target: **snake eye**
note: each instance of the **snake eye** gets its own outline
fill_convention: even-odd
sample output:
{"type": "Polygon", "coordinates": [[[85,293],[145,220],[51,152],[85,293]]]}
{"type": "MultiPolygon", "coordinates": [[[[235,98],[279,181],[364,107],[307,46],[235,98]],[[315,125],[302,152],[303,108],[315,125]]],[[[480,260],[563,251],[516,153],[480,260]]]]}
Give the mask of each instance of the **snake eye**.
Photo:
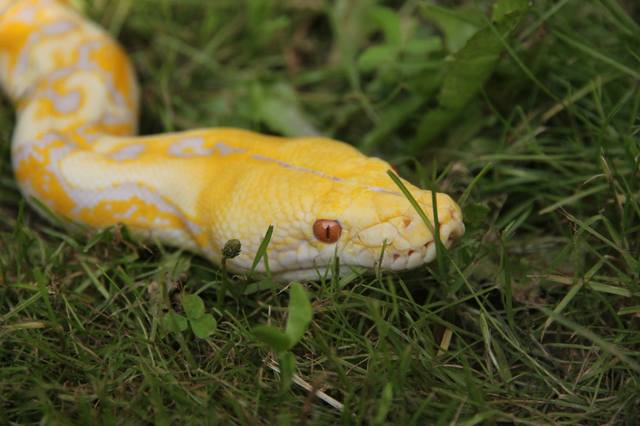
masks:
{"type": "Polygon", "coordinates": [[[335,243],[339,238],[341,234],[342,229],[340,223],[335,220],[319,219],[315,221],[313,227],[313,231],[316,238],[320,241],[326,243],[335,243]]]}

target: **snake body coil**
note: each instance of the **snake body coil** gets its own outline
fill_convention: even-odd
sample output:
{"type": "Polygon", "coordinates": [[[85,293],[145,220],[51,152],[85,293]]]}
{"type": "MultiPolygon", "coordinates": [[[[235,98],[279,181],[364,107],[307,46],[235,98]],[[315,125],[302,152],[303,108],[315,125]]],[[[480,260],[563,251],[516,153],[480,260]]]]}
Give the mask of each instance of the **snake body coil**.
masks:
{"type": "MultiPolygon", "coordinates": [[[[26,198],[34,197],[64,218],[100,229],[120,222],[143,235],[199,253],[219,263],[223,244],[234,237],[242,242],[242,253],[227,264],[233,272],[247,272],[268,226],[275,226],[268,251],[269,269],[280,280],[315,278],[338,256],[344,271],[350,266],[374,268],[379,261],[384,269],[400,270],[416,267],[436,257],[432,233],[386,173],[390,166],[382,160],[365,156],[345,143],[317,137],[285,139],[238,129],[218,128],[137,137],[138,89],[133,69],[125,53],[106,33],[58,0],[0,0],[0,83],[17,110],[17,124],[12,141],[12,161],[18,183],[26,198]]],[[[446,246],[464,231],[460,208],[448,195],[436,194],[440,238],[446,246]]],[[[432,193],[404,182],[431,220],[433,216],[432,193]]],[[[262,261],[257,270],[265,270],[262,261]]]]}

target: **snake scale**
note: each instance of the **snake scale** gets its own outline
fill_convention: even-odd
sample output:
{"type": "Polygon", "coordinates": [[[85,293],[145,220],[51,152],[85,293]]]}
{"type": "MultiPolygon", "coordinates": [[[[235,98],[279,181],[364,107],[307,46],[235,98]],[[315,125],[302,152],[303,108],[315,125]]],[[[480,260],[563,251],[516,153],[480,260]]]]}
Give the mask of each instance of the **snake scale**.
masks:
{"type": "MultiPolygon", "coordinates": [[[[17,122],[12,141],[12,165],[21,191],[27,199],[36,199],[64,219],[98,229],[124,223],[137,234],[198,253],[220,264],[222,246],[230,239],[241,240],[241,254],[227,262],[228,269],[239,274],[248,271],[270,224],[274,230],[267,250],[269,270],[277,280],[314,279],[329,269],[336,255],[343,271],[353,267],[405,270],[419,266],[434,259],[437,248],[430,228],[388,175],[389,163],[364,155],[348,144],[321,137],[282,138],[234,128],[212,128],[137,137],[138,89],[133,68],[124,50],[105,32],[61,0],[0,0],[0,84],[16,108],[17,122]]],[[[435,198],[440,238],[446,247],[465,232],[460,208],[448,195],[424,190],[402,181],[433,223],[435,198]]],[[[264,259],[256,270],[265,271],[264,259]]]]}

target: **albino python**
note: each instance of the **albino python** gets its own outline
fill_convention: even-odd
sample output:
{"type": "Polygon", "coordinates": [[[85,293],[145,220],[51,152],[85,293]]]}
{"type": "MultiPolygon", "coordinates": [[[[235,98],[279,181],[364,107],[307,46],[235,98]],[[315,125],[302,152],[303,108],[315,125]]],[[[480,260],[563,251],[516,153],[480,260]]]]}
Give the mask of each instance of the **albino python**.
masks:
{"type": "MultiPolygon", "coordinates": [[[[228,270],[239,273],[248,272],[269,226],[275,227],[267,250],[269,270],[277,280],[314,279],[329,269],[336,255],[343,271],[356,267],[402,270],[416,267],[434,259],[437,250],[432,232],[388,175],[389,163],[365,156],[347,144],[320,137],[287,138],[268,136],[240,129],[215,128],[137,137],[138,89],[132,66],[122,48],[95,24],[89,22],[61,0],[0,0],[0,83],[17,110],[17,122],[12,141],[12,163],[21,191],[27,199],[35,198],[61,217],[99,229],[121,223],[143,236],[198,253],[220,264],[222,247],[230,239],[239,239],[242,245],[241,255],[227,261],[228,270]]],[[[465,232],[460,208],[448,195],[439,193],[435,195],[440,238],[445,247],[465,232]]],[[[403,181],[433,223],[432,193],[403,181]]],[[[266,270],[262,260],[256,270],[266,270]]]]}

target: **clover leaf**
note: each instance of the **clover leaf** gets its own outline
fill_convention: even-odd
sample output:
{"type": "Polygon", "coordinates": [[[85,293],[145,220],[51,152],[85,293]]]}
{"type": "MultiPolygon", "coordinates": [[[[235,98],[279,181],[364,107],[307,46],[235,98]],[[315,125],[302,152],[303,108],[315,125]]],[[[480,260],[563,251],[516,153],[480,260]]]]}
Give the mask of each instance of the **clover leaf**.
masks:
{"type": "Polygon", "coordinates": [[[217,329],[217,322],[211,314],[205,312],[205,306],[203,300],[197,295],[184,294],[181,299],[183,309],[185,313],[186,317],[172,311],[165,314],[161,323],[166,331],[177,333],[185,331],[190,327],[196,337],[204,339],[209,337],[217,329]]]}

